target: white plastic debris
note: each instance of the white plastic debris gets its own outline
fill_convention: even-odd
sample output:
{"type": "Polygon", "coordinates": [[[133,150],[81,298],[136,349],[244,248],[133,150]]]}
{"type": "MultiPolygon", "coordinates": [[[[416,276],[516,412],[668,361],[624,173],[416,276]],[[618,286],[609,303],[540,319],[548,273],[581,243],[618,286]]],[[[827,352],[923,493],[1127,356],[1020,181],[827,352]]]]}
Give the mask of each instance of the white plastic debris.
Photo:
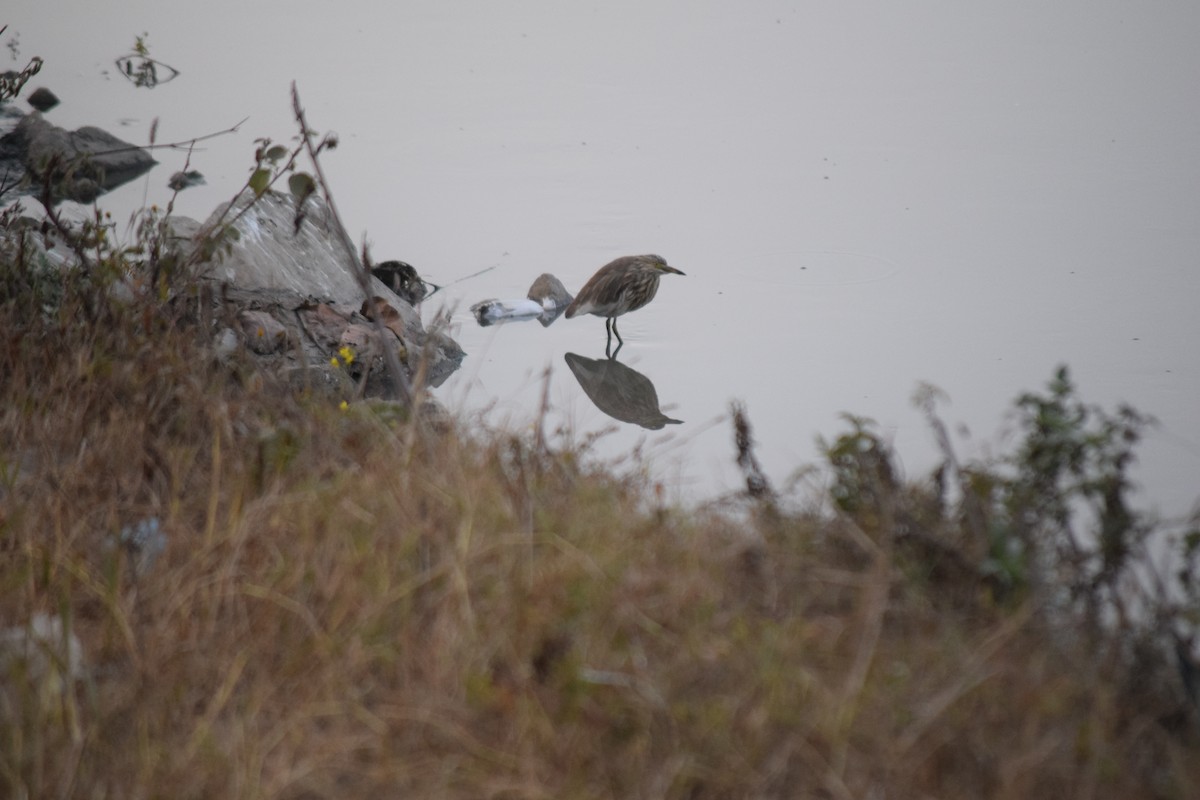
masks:
{"type": "Polygon", "coordinates": [[[530,299],[510,300],[489,299],[478,302],[471,306],[471,310],[481,326],[487,326],[506,321],[534,319],[542,315],[546,310],[541,303],[530,299]]]}
{"type": "Polygon", "coordinates": [[[147,572],[166,548],[167,538],[161,529],[160,520],[156,517],[143,519],[133,526],[125,526],[120,532],[119,541],[130,558],[135,575],[140,576],[147,572]]]}
{"type": "Polygon", "coordinates": [[[471,306],[471,310],[481,326],[489,326],[501,322],[523,320],[538,319],[543,326],[548,326],[562,313],[573,299],[556,277],[548,273],[543,273],[532,284],[526,298],[515,300],[486,299],[471,306]]]}
{"type": "Polygon", "coordinates": [[[83,650],[78,638],[73,632],[65,632],[61,618],[43,613],[38,613],[25,625],[8,628],[0,631],[0,682],[11,680],[20,669],[29,680],[39,681],[47,678],[60,684],[66,680],[73,681],[83,677],[84,667],[83,650]]]}

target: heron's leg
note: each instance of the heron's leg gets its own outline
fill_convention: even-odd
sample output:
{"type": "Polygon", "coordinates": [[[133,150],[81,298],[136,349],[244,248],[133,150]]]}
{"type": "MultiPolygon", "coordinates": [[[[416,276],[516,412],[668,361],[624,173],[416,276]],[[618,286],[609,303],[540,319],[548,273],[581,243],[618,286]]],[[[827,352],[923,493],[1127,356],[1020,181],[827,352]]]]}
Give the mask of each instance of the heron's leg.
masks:
{"type": "Polygon", "coordinates": [[[620,335],[617,329],[617,318],[615,317],[610,318],[612,326],[612,331],[616,336],[619,343],[623,345],[623,340],[620,335]]]}

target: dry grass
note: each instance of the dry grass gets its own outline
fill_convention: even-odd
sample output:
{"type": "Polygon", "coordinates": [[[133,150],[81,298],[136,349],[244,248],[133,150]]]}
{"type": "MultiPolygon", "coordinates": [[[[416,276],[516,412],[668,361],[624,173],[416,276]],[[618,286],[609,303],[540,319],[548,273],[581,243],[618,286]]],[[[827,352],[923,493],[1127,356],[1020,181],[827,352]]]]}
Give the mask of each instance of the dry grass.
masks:
{"type": "Polygon", "coordinates": [[[69,315],[39,328],[7,306],[0,435],[6,481],[0,497],[0,623],[14,627],[43,612],[61,619],[83,644],[86,670],[73,682],[15,667],[0,676],[0,794],[10,797],[233,798],[436,797],[440,798],[1031,797],[1200,797],[1200,754],[1194,734],[1163,726],[1177,694],[1160,668],[1131,683],[1124,643],[1069,634],[1031,604],[998,609],[981,586],[939,583],[898,542],[887,514],[868,521],[766,510],[659,508],[648,486],[589,466],[586,452],[566,444],[547,450],[506,432],[431,429],[354,405],[346,412],[282,395],[246,372],[213,366],[188,329],[147,310],[102,313],[95,327],[69,315]],[[170,540],[164,555],[140,577],[115,541],[123,525],[158,516],[170,540]]]}

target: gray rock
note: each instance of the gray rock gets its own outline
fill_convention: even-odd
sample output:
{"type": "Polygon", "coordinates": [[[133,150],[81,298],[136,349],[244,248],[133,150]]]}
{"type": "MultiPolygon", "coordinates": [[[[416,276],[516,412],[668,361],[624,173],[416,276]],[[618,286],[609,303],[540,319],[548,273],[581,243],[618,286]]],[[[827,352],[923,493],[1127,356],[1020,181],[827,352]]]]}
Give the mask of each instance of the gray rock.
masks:
{"type": "Polygon", "coordinates": [[[31,183],[24,187],[25,191],[38,191],[36,176],[53,164],[53,198],[89,202],[97,196],[142,175],[157,163],[146,150],[122,140],[97,127],[87,126],[70,132],[49,123],[36,111],[23,117],[12,130],[0,137],[0,175],[7,175],[7,183],[18,183],[29,177],[31,183]]]}
{"type": "MultiPolygon", "coordinates": [[[[365,298],[353,271],[362,267],[339,243],[341,235],[323,200],[314,196],[305,201],[303,222],[297,228],[295,199],[269,192],[248,208],[249,192],[216,211],[204,225],[182,216],[167,219],[166,254],[173,264],[188,264],[199,284],[171,297],[171,302],[195,303],[197,317],[212,340],[214,357],[223,362],[236,361],[240,355],[285,386],[301,385],[332,393],[401,396],[385,364],[391,348],[410,382],[421,379],[426,386],[437,387],[460,366],[465,354],[455,341],[440,330],[426,331],[418,311],[372,275],[368,276],[371,298],[365,298]],[[327,369],[344,345],[354,350],[354,360],[336,364],[328,376],[315,375],[316,370],[327,369]],[[216,237],[232,246],[211,247],[212,233],[229,224],[238,235],[216,237]],[[375,328],[376,315],[383,330],[375,328]]],[[[53,246],[57,235],[30,219],[30,225],[19,222],[0,238],[0,257],[16,262],[19,258],[49,272],[78,269],[77,257],[69,247],[53,246]]],[[[138,275],[111,285],[112,297],[133,303],[144,291],[138,275]]]]}
{"type": "MultiPolygon", "coordinates": [[[[289,383],[314,366],[327,364],[345,346],[354,353],[354,362],[339,366],[353,381],[365,380],[364,392],[369,395],[388,393],[391,379],[383,365],[385,348],[392,347],[412,376],[423,372],[427,385],[438,386],[460,366],[464,353],[455,341],[441,332],[427,333],[415,308],[374,276],[369,276],[372,299],[367,302],[353,272],[362,266],[340,246],[335,221],[321,197],[311,196],[305,201],[302,225],[296,226],[296,200],[290,196],[269,191],[251,205],[252,195],[248,192],[217,209],[201,227],[201,232],[214,230],[227,222],[238,232],[230,252],[201,268],[204,277],[221,285],[223,302],[232,303],[246,332],[248,319],[255,335],[248,343],[257,355],[282,358],[279,369],[288,371],[289,383]],[[371,320],[377,313],[384,329],[382,338],[371,320]],[[282,347],[285,342],[298,343],[298,349],[282,347]],[[267,317],[280,327],[268,329],[267,317]],[[246,316],[251,309],[260,315],[246,316]]],[[[340,386],[340,381],[322,381],[322,389],[340,386]]]]}
{"type": "Polygon", "coordinates": [[[309,365],[299,365],[287,366],[278,373],[285,384],[292,392],[312,394],[332,400],[345,399],[353,394],[355,386],[345,371],[327,364],[309,365]]]}
{"type": "MultiPolygon", "coordinates": [[[[303,224],[295,230],[296,207],[294,197],[269,191],[256,201],[248,189],[230,204],[221,204],[202,226],[207,231],[224,221],[237,219],[232,225],[239,235],[231,252],[210,268],[209,277],[245,289],[283,289],[337,304],[360,305],[365,299],[353,271],[362,268],[356,258],[352,259],[340,245],[335,223],[322,198],[312,194],[305,202],[303,224]]],[[[396,297],[386,285],[371,276],[371,285],[375,294],[396,297]]],[[[406,303],[398,311],[419,326],[420,321],[415,309],[406,303]]]]}
{"type": "Polygon", "coordinates": [[[281,351],[288,343],[288,334],[286,326],[265,311],[248,309],[241,312],[238,317],[244,339],[249,348],[260,355],[267,355],[281,351]]]}
{"type": "Polygon", "coordinates": [[[60,102],[59,98],[51,91],[44,87],[40,87],[28,96],[27,100],[28,104],[39,112],[45,112],[57,106],[60,102]]]}
{"type": "Polygon", "coordinates": [[[559,279],[550,273],[543,273],[532,284],[527,294],[528,298],[537,302],[547,309],[564,309],[572,302],[573,298],[559,279]]]}

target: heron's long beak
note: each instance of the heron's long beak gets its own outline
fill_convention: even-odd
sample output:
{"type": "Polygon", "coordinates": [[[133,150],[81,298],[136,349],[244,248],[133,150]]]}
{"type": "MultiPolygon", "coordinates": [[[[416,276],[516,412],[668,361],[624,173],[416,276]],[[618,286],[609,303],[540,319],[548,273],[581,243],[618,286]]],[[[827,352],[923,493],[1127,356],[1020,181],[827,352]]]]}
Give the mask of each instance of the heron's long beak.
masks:
{"type": "Polygon", "coordinates": [[[666,265],[662,265],[658,268],[662,271],[681,275],[687,274],[682,271],[673,267],[666,265]]]}

